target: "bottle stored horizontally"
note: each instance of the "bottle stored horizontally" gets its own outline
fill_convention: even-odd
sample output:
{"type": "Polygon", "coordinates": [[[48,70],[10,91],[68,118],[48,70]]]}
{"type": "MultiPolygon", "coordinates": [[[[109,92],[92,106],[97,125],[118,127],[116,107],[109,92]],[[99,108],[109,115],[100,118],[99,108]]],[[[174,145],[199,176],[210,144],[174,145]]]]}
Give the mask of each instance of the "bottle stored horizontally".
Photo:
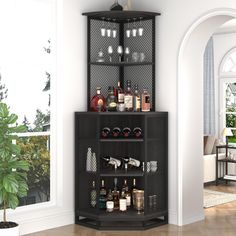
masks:
{"type": "Polygon", "coordinates": [[[148,89],[143,89],[142,98],[142,111],[145,112],[149,112],[151,107],[150,102],[150,95],[147,90],[148,89]]]}
{"type": "Polygon", "coordinates": [[[129,158],[128,166],[129,165],[136,167],[140,167],[141,163],[139,160],[133,158],[129,158]]]}
{"type": "Polygon", "coordinates": [[[109,157],[103,157],[102,159],[104,160],[110,165],[114,166],[115,169],[121,166],[121,164],[122,164],[120,160],[112,157],[107,156],[109,157]]]}
{"type": "Polygon", "coordinates": [[[117,104],[117,100],[115,95],[114,94],[114,88],[110,86],[108,88],[108,95],[106,101],[106,105],[107,111],[116,111],[117,104]]]}
{"type": "Polygon", "coordinates": [[[133,111],[138,112],[142,111],[141,110],[141,100],[138,88],[138,86],[136,83],[135,87],[134,96],[134,100],[133,111]]]}
{"type": "Polygon", "coordinates": [[[131,90],[131,81],[129,80],[127,80],[126,89],[124,96],[124,100],[125,108],[126,111],[133,111],[133,96],[131,90]]]}
{"type": "Polygon", "coordinates": [[[106,209],[106,201],[107,191],[105,187],[104,180],[102,180],[101,183],[99,198],[99,208],[102,209],[106,209]]]}
{"type": "Polygon", "coordinates": [[[109,192],[107,197],[106,206],[106,211],[109,212],[113,212],[114,208],[114,206],[113,195],[111,189],[109,189],[109,192]]]}
{"type": "Polygon", "coordinates": [[[96,96],[95,94],[91,100],[90,105],[90,110],[93,111],[97,112],[101,112],[105,111],[105,99],[103,95],[101,93],[101,87],[97,87],[96,90],[96,96]]]}
{"type": "Polygon", "coordinates": [[[93,181],[92,184],[92,186],[90,194],[90,203],[91,207],[95,208],[96,207],[97,199],[97,194],[95,185],[95,181],[93,181]]]}

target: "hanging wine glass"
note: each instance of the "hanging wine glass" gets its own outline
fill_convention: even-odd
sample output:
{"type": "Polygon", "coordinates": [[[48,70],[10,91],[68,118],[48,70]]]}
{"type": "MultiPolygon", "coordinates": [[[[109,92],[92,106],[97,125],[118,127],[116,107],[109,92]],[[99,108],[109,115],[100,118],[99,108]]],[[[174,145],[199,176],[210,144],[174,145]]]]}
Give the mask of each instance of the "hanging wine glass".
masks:
{"type": "Polygon", "coordinates": [[[131,34],[131,31],[129,23],[130,19],[128,19],[128,25],[126,31],[126,37],[129,38],[130,38],[131,34]]]}
{"type": "Polygon", "coordinates": [[[106,31],[105,24],[104,19],[105,21],[105,17],[102,17],[103,22],[102,23],[101,32],[101,36],[104,37],[106,36],[106,31]]]}
{"type": "Polygon", "coordinates": [[[111,63],[112,61],[113,47],[111,46],[108,47],[109,60],[111,63]]]}
{"type": "Polygon", "coordinates": [[[129,47],[126,47],[125,49],[126,61],[128,62],[129,61],[129,57],[130,51],[129,47]]]}
{"type": "Polygon", "coordinates": [[[142,17],[140,17],[140,20],[138,30],[138,34],[139,36],[143,36],[143,34],[144,28],[143,28],[141,23],[142,17]]]}
{"type": "Polygon", "coordinates": [[[119,55],[119,62],[123,61],[122,60],[121,61],[123,52],[123,47],[122,46],[118,46],[117,51],[117,52],[119,55]]]}
{"type": "Polygon", "coordinates": [[[133,24],[132,35],[134,37],[136,37],[137,33],[136,22],[135,23],[136,18],[132,19],[134,20],[133,24]]]}
{"type": "Polygon", "coordinates": [[[106,33],[107,33],[107,37],[111,37],[111,32],[110,23],[110,19],[108,19],[108,23],[106,33]]]}
{"type": "Polygon", "coordinates": [[[117,34],[117,31],[115,23],[115,21],[117,20],[113,19],[113,25],[112,34],[113,38],[116,38],[117,34]]]}

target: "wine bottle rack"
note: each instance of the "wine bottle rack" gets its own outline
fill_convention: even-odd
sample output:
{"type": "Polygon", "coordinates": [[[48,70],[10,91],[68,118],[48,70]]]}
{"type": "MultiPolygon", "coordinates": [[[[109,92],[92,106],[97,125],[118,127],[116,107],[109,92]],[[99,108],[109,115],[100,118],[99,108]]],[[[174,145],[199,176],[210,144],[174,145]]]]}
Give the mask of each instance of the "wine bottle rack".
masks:
{"type": "Polygon", "coordinates": [[[168,223],[168,114],[165,112],[150,112],[146,113],[142,112],[137,113],[123,112],[125,113],[107,112],[98,113],[92,112],[76,112],[75,115],[75,223],[96,229],[107,230],[128,230],[147,229],[168,223]],[[114,177],[118,179],[118,188],[120,189],[125,178],[130,186],[134,177],[137,181],[137,187],[144,190],[144,212],[139,215],[135,209],[131,208],[124,212],[114,211],[110,214],[104,210],[100,210],[98,205],[93,209],[90,204],[90,194],[92,182],[96,181],[97,203],[101,181],[103,178],[106,188],[113,188],[114,177]],[[106,139],[101,139],[101,131],[104,126],[107,127],[140,127],[143,133],[141,139],[122,139],[118,138],[106,139]],[[144,163],[144,168],[128,168],[127,171],[122,168],[115,170],[112,168],[108,169],[103,166],[102,157],[107,156],[119,157],[130,156],[144,163]],[[97,158],[97,172],[86,172],[86,155],[88,147],[91,147],[97,158]],[[151,161],[156,161],[158,166],[157,171],[151,172],[147,167],[147,163],[151,161]],[[157,206],[153,209],[149,208],[149,199],[152,194],[156,196],[157,206]]]}

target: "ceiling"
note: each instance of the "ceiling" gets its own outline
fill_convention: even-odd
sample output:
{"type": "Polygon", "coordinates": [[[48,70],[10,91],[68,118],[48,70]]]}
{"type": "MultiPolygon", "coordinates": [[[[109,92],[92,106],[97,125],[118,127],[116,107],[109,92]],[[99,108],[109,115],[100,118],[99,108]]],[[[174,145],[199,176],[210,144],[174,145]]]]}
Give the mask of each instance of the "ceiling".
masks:
{"type": "Polygon", "coordinates": [[[235,32],[236,34],[236,19],[231,19],[233,20],[228,21],[220,27],[218,28],[220,29],[216,30],[215,34],[220,34],[229,33],[233,33],[235,32]]]}

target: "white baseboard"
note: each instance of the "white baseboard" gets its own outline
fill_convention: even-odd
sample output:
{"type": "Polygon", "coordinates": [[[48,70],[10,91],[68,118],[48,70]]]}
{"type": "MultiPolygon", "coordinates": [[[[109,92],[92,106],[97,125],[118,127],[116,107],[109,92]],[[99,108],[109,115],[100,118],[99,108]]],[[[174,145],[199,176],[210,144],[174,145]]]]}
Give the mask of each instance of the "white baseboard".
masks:
{"type": "Polygon", "coordinates": [[[193,216],[184,218],[182,222],[182,225],[185,225],[200,221],[204,220],[205,218],[204,211],[202,214],[194,215],[193,216]]]}
{"type": "Polygon", "coordinates": [[[74,212],[68,211],[66,212],[62,212],[57,214],[47,215],[49,216],[44,216],[40,218],[33,218],[33,215],[31,220],[27,220],[23,221],[24,222],[19,221],[20,227],[20,235],[23,235],[32,233],[45,230],[63,226],[71,224],[74,224],[74,212]]]}
{"type": "Polygon", "coordinates": [[[176,212],[169,210],[168,221],[169,224],[178,225],[178,217],[177,212],[176,212]]]}

